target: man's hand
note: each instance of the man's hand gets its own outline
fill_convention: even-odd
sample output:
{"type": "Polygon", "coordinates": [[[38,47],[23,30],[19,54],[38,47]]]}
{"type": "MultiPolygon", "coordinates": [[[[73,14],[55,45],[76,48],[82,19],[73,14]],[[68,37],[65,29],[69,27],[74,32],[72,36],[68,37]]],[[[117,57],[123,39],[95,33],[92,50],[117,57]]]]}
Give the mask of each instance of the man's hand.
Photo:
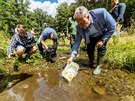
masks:
{"type": "Polygon", "coordinates": [[[8,58],[11,59],[11,54],[10,55],[9,53],[8,58]]]}
{"type": "Polygon", "coordinates": [[[100,41],[98,41],[96,46],[99,48],[103,45],[103,43],[100,39],[100,41]]]}
{"type": "Polygon", "coordinates": [[[46,46],[45,49],[48,50],[48,46],[46,46]]]}
{"type": "Polygon", "coordinates": [[[33,47],[37,44],[33,43],[28,45],[25,47],[29,48],[33,47]]]}
{"type": "Polygon", "coordinates": [[[8,55],[8,58],[10,59],[16,56],[14,55],[16,54],[12,54],[12,53],[8,55]]]}
{"type": "Polygon", "coordinates": [[[71,57],[67,60],[67,64],[69,64],[73,61],[73,57],[71,57]]]}

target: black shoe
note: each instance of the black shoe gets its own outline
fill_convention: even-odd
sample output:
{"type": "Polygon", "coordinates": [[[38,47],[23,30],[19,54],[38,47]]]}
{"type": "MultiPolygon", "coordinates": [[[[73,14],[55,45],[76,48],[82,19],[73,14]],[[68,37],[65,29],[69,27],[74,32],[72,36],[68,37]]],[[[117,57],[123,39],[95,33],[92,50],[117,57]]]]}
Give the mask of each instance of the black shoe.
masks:
{"type": "Polygon", "coordinates": [[[30,55],[27,54],[25,58],[26,60],[29,59],[30,59],[30,55]]]}
{"type": "Polygon", "coordinates": [[[88,67],[93,68],[93,64],[94,63],[90,62],[90,60],[83,62],[80,64],[85,67],[88,67]]]}

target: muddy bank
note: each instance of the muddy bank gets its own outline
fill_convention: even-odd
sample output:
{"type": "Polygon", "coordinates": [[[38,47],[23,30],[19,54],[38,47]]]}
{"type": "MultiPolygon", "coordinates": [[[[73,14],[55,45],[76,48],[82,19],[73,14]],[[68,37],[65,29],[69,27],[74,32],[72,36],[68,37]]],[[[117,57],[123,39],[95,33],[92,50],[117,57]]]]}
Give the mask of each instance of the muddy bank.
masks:
{"type": "MultiPolygon", "coordinates": [[[[38,64],[23,64],[18,68],[21,69],[17,72],[13,72],[6,75],[7,76],[4,75],[5,79],[1,79],[5,83],[4,87],[6,87],[1,90],[0,97],[1,101],[135,101],[135,74],[129,72],[125,70],[121,70],[115,69],[104,68],[102,73],[100,74],[102,75],[96,75],[96,76],[92,74],[93,68],[89,68],[88,64],[84,66],[83,63],[86,63],[87,57],[84,53],[80,53],[78,58],[80,58],[80,60],[77,59],[76,62],[80,65],[80,69],[77,76],[73,79],[71,83],[68,83],[65,79],[61,77],[61,73],[66,64],[66,61],[69,55],[67,51],[62,53],[58,53],[58,58],[55,63],[51,63],[47,62],[43,59],[40,60],[38,64]]],[[[4,66],[6,67],[10,67],[11,63],[4,66]]]]}

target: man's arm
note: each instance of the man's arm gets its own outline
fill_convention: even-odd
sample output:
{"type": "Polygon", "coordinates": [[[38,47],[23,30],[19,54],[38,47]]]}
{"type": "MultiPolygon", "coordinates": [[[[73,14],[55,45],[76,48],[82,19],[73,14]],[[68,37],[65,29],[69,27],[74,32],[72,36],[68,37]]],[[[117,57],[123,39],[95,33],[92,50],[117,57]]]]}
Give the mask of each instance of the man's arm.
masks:
{"type": "Polygon", "coordinates": [[[102,42],[104,43],[108,41],[115,31],[116,29],[116,22],[109,12],[105,9],[103,9],[103,14],[104,16],[103,20],[105,21],[105,25],[107,26],[104,26],[108,29],[103,33],[103,37],[101,39],[102,42]]]}
{"type": "Polygon", "coordinates": [[[73,60],[74,56],[75,58],[78,52],[78,49],[80,45],[82,38],[81,34],[80,34],[78,30],[76,36],[74,43],[72,47],[71,55],[69,59],[68,58],[67,63],[70,64],[73,60]]]}
{"type": "Polygon", "coordinates": [[[27,49],[28,48],[32,47],[36,45],[36,41],[34,35],[30,33],[29,32],[28,37],[30,37],[31,42],[26,45],[27,49]]]}
{"type": "Polygon", "coordinates": [[[53,42],[54,49],[57,49],[58,45],[58,37],[55,41],[54,39],[53,42]]]}
{"type": "Polygon", "coordinates": [[[47,51],[48,47],[45,43],[43,39],[41,37],[40,41],[47,51]]]}
{"type": "Polygon", "coordinates": [[[35,38],[33,34],[31,34],[32,42],[32,43],[36,43],[36,42],[35,38]]]}
{"type": "Polygon", "coordinates": [[[126,9],[126,5],[124,3],[120,3],[118,7],[118,12],[119,12],[117,20],[117,22],[123,22],[123,17],[126,9]]]}
{"type": "Polygon", "coordinates": [[[17,41],[16,40],[14,35],[11,39],[11,41],[8,47],[7,52],[8,58],[11,58],[13,54],[13,52],[15,49],[17,41]]]}
{"type": "Polygon", "coordinates": [[[75,38],[75,41],[73,45],[71,53],[71,57],[75,57],[77,55],[78,49],[80,45],[82,38],[82,37],[79,31],[78,30],[75,38]]]}

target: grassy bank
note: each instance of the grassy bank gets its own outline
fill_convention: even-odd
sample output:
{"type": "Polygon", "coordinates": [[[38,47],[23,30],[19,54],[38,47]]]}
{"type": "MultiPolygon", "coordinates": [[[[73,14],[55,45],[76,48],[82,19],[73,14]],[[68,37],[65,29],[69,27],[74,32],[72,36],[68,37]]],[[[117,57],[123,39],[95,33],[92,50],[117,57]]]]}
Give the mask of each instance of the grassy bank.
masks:
{"type": "Polygon", "coordinates": [[[0,64],[5,64],[6,58],[7,54],[6,56],[7,52],[7,47],[9,43],[10,39],[9,36],[10,35],[4,32],[5,31],[0,31],[0,64]]]}
{"type": "Polygon", "coordinates": [[[105,58],[105,61],[109,63],[110,65],[114,67],[125,68],[129,70],[135,70],[135,39],[134,41],[135,36],[126,36],[122,37],[119,37],[119,41],[117,37],[117,41],[118,40],[116,44],[114,44],[114,41],[112,37],[107,46],[107,54],[105,58]]]}
{"type": "MultiPolygon", "coordinates": [[[[135,36],[131,36],[125,35],[127,36],[123,36],[119,38],[119,41],[118,41],[114,44],[113,38],[111,38],[107,45],[107,53],[104,59],[104,62],[108,64],[113,68],[125,68],[129,70],[134,70],[135,72],[135,39],[134,41],[135,37],[135,36]]],[[[6,56],[7,50],[8,45],[10,41],[9,35],[8,37],[3,33],[5,32],[0,32],[0,40],[1,38],[0,43],[1,43],[0,46],[0,55],[1,59],[0,60],[0,64],[6,64],[6,60],[7,54],[6,56]]],[[[68,39],[65,39],[65,44],[60,38],[59,43],[58,51],[70,51],[70,47],[69,43],[70,43],[68,39]]],[[[52,45],[52,41],[51,43],[48,39],[47,43],[48,45],[52,45]]],[[[39,54],[36,55],[38,56],[34,56],[38,58],[39,56],[39,54]]],[[[38,60],[42,58],[37,59],[33,58],[36,60],[38,60]]],[[[80,45],[83,46],[85,45],[80,45]]]]}

